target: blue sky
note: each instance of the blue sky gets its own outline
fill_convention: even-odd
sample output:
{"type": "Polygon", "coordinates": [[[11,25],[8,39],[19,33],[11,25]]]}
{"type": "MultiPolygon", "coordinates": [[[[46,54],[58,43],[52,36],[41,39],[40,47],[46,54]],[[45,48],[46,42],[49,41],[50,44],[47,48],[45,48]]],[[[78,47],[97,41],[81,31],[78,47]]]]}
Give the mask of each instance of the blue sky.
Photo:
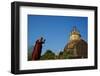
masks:
{"type": "Polygon", "coordinates": [[[44,45],[43,43],[42,54],[48,49],[51,49],[53,52],[58,53],[59,51],[63,51],[63,50],[65,46],[68,42],[69,38],[69,35],[71,31],[73,26],[76,26],[78,30],[79,30],[82,37],[85,41],[87,41],[88,25],[88,18],[86,17],[69,16],[57,16],[41,15],[28,15],[28,47],[30,47],[34,45],[35,45],[35,41],[40,37],[42,37],[40,36],[44,37],[46,40],[44,45]]]}

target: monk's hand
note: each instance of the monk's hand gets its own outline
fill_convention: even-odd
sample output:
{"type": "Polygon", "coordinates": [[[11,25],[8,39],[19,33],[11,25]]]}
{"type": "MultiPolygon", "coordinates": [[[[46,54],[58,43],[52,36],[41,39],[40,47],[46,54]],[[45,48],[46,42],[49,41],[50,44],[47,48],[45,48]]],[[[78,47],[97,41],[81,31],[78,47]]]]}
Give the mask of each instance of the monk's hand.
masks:
{"type": "Polygon", "coordinates": [[[44,44],[46,40],[47,39],[44,39],[44,44]]]}

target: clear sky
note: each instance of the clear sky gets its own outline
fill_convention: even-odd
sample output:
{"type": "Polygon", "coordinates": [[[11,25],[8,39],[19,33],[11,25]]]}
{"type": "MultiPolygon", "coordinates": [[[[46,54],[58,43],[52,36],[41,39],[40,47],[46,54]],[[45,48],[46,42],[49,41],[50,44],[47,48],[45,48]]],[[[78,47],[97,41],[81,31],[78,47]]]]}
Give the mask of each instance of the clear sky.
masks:
{"type": "Polygon", "coordinates": [[[76,26],[78,30],[79,30],[82,37],[85,41],[87,41],[88,25],[88,18],[86,17],[69,16],[58,16],[42,15],[28,15],[28,47],[34,46],[35,45],[35,41],[40,37],[42,37],[40,36],[44,37],[46,40],[44,45],[43,43],[42,54],[48,49],[51,49],[53,52],[58,53],[59,51],[63,51],[63,50],[65,46],[68,42],[69,38],[69,35],[71,31],[73,26],[76,26]]]}

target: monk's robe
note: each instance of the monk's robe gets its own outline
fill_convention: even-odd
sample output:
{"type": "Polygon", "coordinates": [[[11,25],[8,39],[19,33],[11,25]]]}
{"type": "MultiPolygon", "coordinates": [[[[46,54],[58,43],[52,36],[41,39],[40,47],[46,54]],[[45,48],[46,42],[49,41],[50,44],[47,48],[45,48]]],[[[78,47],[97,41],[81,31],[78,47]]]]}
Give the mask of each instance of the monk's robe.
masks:
{"type": "Polygon", "coordinates": [[[32,60],[39,60],[41,55],[42,48],[42,44],[45,42],[41,40],[43,39],[38,39],[40,40],[37,40],[34,47],[33,48],[32,56],[32,60]]]}

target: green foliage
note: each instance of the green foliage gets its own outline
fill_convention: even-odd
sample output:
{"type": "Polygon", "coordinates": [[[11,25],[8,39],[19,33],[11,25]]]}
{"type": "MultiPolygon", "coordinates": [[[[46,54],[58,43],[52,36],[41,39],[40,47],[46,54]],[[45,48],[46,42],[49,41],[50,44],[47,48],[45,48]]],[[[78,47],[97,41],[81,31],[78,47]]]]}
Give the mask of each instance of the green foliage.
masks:
{"type": "Polygon", "coordinates": [[[63,59],[63,52],[61,50],[58,55],[58,58],[56,59],[63,59]]]}
{"type": "Polygon", "coordinates": [[[69,59],[71,56],[72,55],[68,52],[64,51],[60,51],[58,55],[54,55],[56,54],[51,51],[53,50],[47,50],[40,58],[40,60],[44,60],[57,59],[69,59]]]}
{"type": "Polygon", "coordinates": [[[71,54],[65,51],[61,52],[63,51],[60,51],[58,57],[58,59],[69,59],[71,56],[71,54]]]}
{"type": "Polygon", "coordinates": [[[52,52],[52,50],[47,50],[40,58],[40,60],[44,60],[55,59],[55,53],[52,52]]]}
{"type": "Polygon", "coordinates": [[[28,48],[28,61],[32,60],[32,50],[33,46],[32,46],[28,48]]]}
{"type": "Polygon", "coordinates": [[[63,59],[69,59],[71,56],[71,54],[67,52],[64,51],[63,54],[63,59]]]}

